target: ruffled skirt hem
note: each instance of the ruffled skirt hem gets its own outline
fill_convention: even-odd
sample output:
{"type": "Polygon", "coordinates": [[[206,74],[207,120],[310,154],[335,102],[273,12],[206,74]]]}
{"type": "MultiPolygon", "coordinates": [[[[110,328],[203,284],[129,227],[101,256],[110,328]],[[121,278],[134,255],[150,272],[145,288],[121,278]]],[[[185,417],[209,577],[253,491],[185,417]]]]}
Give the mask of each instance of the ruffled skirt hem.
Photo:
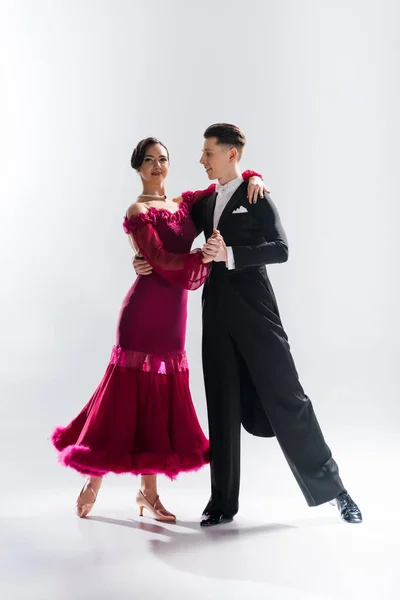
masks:
{"type": "Polygon", "coordinates": [[[185,353],[164,356],[146,355],[142,353],[113,349],[112,357],[103,378],[91,399],[71,423],[65,427],[56,427],[51,436],[51,441],[59,453],[59,463],[88,476],[102,476],[107,473],[164,474],[172,479],[182,472],[195,471],[208,463],[209,443],[201,428],[193,405],[189,387],[189,377],[185,353]]]}
{"type": "Polygon", "coordinates": [[[209,453],[207,448],[185,454],[171,453],[167,454],[161,453],[141,452],[122,455],[111,455],[107,452],[95,451],[86,446],[80,445],[69,445],[65,446],[62,440],[62,436],[64,429],[60,427],[55,429],[51,437],[52,443],[59,452],[58,459],[61,465],[72,468],[83,475],[94,477],[102,477],[108,473],[121,474],[127,473],[137,475],[163,474],[173,480],[182,472],[196,471],[209,463],[209,453]]]}

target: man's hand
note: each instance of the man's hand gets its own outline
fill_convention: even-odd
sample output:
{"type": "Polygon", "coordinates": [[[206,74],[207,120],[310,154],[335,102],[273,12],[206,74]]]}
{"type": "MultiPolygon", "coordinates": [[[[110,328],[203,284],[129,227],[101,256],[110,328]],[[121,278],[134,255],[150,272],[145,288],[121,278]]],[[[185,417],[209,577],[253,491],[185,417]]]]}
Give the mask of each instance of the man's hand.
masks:
{"type": "Polygon", "coordinates": [[[265,192],[269,193],[263,182],[261,178],[257,176],[250,176],[248,183],[248,189],[247,196],[250,203],[257,203],[258,197],[262,198],[265,192]]]}
{"type": "Polygon", "coordinates": [[[227,261],[227,252],[225,243],[223,239],[218,230],[217,231],[214,227],[213,234],[207,241],[204,245],[202,250],[203,252],[203,263],[208,263],[213,261],[218,262],[227,261]]]}
{"type": "Polygon", "coordinates": [[[147,261],[143,258],[136,255],[132,260],[132,262],[136,275],[147,275],[151,274],[153,270],[150,264],[146,262],[147,261]]]}

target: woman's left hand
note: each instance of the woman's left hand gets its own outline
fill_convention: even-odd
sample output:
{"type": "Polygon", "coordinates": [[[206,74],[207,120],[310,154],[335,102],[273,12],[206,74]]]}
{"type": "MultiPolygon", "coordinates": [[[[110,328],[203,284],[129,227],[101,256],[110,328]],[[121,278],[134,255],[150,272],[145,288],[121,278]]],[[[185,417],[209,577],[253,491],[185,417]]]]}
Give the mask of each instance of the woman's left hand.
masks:
{"type": "Polygon", "coordinates": [[[260,177],[256,176],[250,176],[248,183],[248,189],[247,196],[250,203],[257,203],[259,196],[261,199],[264,195],[264,191],[270,193],[265,186],[263,181],[260,177]]]}

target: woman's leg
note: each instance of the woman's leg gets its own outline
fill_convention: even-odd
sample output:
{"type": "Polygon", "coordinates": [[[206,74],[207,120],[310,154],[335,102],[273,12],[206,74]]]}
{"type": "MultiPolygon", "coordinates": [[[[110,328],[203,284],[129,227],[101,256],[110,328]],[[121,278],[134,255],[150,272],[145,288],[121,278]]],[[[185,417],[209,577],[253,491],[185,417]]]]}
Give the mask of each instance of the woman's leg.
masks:
{"type": "Polygon", "coordinates": [[[87,516],[93,507],[97,497],[97,495],[102,483],[102,477],[90,477],[86,482],[81,491],[78,497],[76,505],[76,511],[78,516],[82,518],[87,516]]]}
{"type": "Polygon", "coordinates": [[[141,483],[140,490],[143,494],[149,501],[152,504],[154,504],[158,496],[157,485],[157,475],[141,475],[141,483]]]}
{"type": "Polygon", "coordinates": [[[157,487],[157,475],[141,475],[141,486],[136,498],[136,501],[140,509],[140,514],[142,517],[143,508],[145,508],[153,515],[156,520],[175,521],[176,519],[175,515],[167,510],[162,504],[159,498],[157,487]]]}

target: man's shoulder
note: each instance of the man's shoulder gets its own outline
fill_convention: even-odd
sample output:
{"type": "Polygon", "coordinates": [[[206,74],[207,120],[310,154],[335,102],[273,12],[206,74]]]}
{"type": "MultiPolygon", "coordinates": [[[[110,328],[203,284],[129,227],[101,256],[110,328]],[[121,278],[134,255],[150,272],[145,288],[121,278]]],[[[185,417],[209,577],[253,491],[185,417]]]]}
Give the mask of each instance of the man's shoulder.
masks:
{"type": "Polygon", "coordinates": [[[247,199],[248,181],[244,180],[237,188],[235,193],[239,195],[241,199],[245,200],[247,199]]]}

